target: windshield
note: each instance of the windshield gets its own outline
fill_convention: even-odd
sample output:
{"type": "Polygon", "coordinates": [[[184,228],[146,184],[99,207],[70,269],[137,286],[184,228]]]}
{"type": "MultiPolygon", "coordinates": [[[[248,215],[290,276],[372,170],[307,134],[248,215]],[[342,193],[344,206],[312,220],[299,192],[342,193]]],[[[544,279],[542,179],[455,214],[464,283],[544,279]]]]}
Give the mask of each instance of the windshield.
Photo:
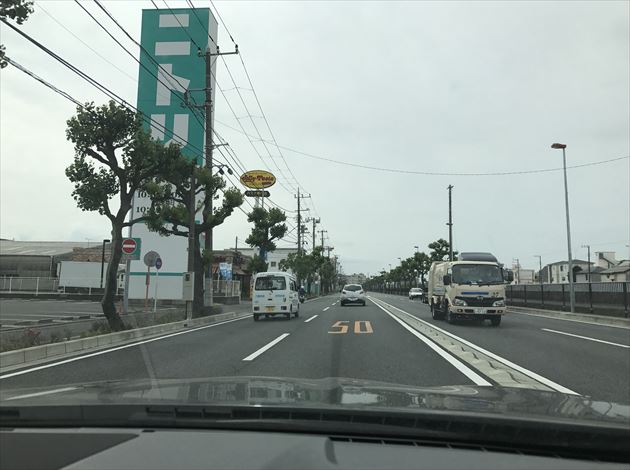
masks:
{"type": "MultiPolygon", "coordinates": [[[[170,425],[197,412],[202,427],[229,417],[243,419],[235,427],[257,427],[250,419],[279,419],[308,430],[323,424],[321,436],[345,436],[344,427],[353,425],[372,437],[390,425],[416,432],[425,415],[441,417],[432,439],[444,430],[482,437],[489,432],[486,420],[522,419],[535,426],[508,436],[569,443],[546,420],[568,424],[630,422],[630,1],[574,0],[550,1],[269,1],[145,0],[123,1],[1,0],[0,5],[0,432],[6,416],[32,416],[3,406],[136,404],[165,418],[158,404],[175,405],[170,425]],[[474,432],[447,420],[450,413],[468,416],[474,432]],[[352,414],[358,410],[379,415],[363,421],[352,414]]],[[[69,409],[66,417],[99,415],[69,409]]]]}
{"type": "Polygon", "coordinates": [[[452,282],[459,284],[483,284],[502,283],[503,279],[501,270],[498,266],[488,265],[455,265],[452,269],[452,282]]]}
{"type": "Polygon", "coordinates": [[[255,290],[286,290],[286,279],[281,276],[265,276],[263,277],[257,277],[255,285],[255,290]]]}

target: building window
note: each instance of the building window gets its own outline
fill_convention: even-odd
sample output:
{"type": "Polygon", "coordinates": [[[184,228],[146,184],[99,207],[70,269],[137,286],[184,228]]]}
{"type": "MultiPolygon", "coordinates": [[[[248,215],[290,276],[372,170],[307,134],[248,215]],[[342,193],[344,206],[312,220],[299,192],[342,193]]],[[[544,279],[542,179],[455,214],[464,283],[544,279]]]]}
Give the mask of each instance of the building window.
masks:
{"type": "Polygon", "coordinates": [[[566,278],[564,277],[562,277],[562,282],[565,282],[566,280],[566,278]]]}
{"type": "Polygon", "coordinates": [[[560,267],[560,271],[563,271],[564,266],[561,265],[560,267]]]}
{"type": "Polygon", "coordinates": [[[271,267],[276,267],[276,263],[275,261],[271,261],[270,264],[271,267]]]}

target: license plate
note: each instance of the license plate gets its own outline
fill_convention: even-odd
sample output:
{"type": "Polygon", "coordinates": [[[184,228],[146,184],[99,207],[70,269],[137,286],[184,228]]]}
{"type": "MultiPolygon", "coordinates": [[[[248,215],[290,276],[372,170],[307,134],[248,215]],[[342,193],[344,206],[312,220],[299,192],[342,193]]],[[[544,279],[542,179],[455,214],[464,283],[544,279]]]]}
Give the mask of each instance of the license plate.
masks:
{"type": "Polygon", "coordinates": [[[475,308],[474,311],[474,313],[478,314],[482,314],[484,313],[484,309],[480,308],[475,308]]]}
{"type": "Polygon", "coordinates": [[[270,306],[268,306],[267,308],[266,306],[266,311],[268,312],[272,312],[274,311],[274,307],[270,306]]]}

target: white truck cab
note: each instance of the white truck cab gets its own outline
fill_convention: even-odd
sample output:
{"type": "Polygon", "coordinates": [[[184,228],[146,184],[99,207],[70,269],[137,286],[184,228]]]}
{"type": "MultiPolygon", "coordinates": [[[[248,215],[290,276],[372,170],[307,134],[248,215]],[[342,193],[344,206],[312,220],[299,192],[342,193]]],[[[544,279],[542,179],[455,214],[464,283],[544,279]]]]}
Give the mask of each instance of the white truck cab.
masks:
{"type": "Polygon", "coordinates": [[[266,317],[278,315],[284,315],[289,321],[292,315],[299,316],[299,301],[297,281],[293,275],[285,272],[263,272],[255,275],[253,279],[252,310],[254,321],[258,321],[263,314],[266,317]]]}
{"type": "Polygon", "coordinates": [[[510,280],[511,272],[506,275],[501,266],[490,253],[461,253],[463,260],[447,262],[434,262],[429,271],[429,282],[428,299],[433,319],[446,319],[450,324],[458,319],[479,320],[489,319],[493,326],[499,326],[502,317],[507,311],[505,300],[505,283],[510,280]]]}

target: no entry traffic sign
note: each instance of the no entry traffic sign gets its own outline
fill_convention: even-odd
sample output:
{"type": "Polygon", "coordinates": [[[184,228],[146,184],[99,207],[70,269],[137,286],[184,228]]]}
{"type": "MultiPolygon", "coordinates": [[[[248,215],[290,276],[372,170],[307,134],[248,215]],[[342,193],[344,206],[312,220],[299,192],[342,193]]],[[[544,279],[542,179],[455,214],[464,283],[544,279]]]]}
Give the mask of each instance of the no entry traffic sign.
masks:
{"type": "Polygon", "coordinates": [[[122,252],[122,260],[140,260],[141,244],[141,238],[124,238],[122,242],[122,246],[121,250],[122,252]]]}

